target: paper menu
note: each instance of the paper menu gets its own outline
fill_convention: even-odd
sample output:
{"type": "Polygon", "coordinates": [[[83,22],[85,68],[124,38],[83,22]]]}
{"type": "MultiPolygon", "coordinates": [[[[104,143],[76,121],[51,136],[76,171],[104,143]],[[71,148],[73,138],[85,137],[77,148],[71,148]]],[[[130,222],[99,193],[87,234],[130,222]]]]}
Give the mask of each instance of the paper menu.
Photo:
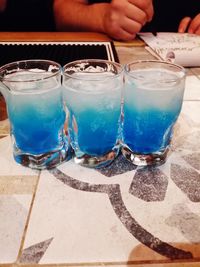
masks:
{"type": "Polygon", "coordinates": [[[156,57],[159,59],[164,60],[170,61],[181,65],[185,67],[200,67],[200,36],[198,35],[186,33],[159,32],[158,32],[156,37],[151,33],[140,33],[139,35],[141,39],[143,39],[148,46],[146,49],[156,57]]]}

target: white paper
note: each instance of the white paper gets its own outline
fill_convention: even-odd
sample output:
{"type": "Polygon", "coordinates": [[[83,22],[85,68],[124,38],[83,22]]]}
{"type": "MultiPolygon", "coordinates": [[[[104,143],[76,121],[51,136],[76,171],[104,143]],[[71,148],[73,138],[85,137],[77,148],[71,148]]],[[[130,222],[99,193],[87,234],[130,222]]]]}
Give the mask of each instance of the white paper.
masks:
{"type": "Polygon", "coordinates": [[[174,63],[179,64],[185,67],[200,67],[200,37],[199,35],[184,33],[161,32],[159,32],[156,37],[151,33],[140,33],[139,35],[145,42],[148,45],[147,50],[159,59],[166,60],[174,63]]]}

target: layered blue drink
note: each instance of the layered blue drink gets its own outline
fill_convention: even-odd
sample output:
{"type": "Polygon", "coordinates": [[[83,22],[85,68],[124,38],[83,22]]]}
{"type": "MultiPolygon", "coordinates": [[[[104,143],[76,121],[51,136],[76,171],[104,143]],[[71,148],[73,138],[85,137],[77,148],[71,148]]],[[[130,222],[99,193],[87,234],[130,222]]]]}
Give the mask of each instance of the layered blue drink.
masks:
{"type": "Polygon", "coordinates": [[[180,73],[169,69],[157,68],[153,68],[132,70],[126,75],[124,99],[124,110],[123,133],[123,141],[126,153],[129,150],[131,158],[131,152],[133,161],[136,155],[145,160],[137,165],[148,165],[145,159],[145,154],[150,160],[149,164],[153,164],[153,159],[157,157],[157,162],[162,161],[159,157],[165,154],[171,141],[174,125],[180,113],[182,105],[184,89],[184,72],[180,73]]]}
{"type": "Polygon", "coordinates": [[[49,91],[45,91],[41,93],[38,98],[37,91],[37,87],[33,91],[34,93],[27,94],[23,94],[23,91],[19,94],[13,94],[9,96],[8,114],[11,124],[11,132],[13,137],[15,141],[16,147],[21,150],[25,153],[29,153],[35,155],[39,155],[51,151],[55,151],[59,149],[63,146],[63,127],[65,119],[65,113],[62,102],[61,95],[61,87],[56,87],[49,91]]]}
{"type": "MultiPolygon", "coordinates": [[[[121,104],[122,72],[114,74],[111,70],[103,69],[99,72],[99,69],[95,67],[102,62],[97,62],[90,73],[90,71],[78,71],[64,77],[64,87],[63,94],[66,105],[69,112],[69,120],[68,127],[71,144],[75,152],[75,161],[83,165],[94,167],[98,167],[110,163],[116,156],[119,150],[119,144],[118,146],[120,124],[121,104]]],[[[115,63],[102,63],[106,66],[115,65],[115,63]]],[[[119,68],[118,63],[116,69],[119,68]]],[[[87,62],[85,66],[87,67],[87,62]]]]}
{"type": "Polygon", "coordinates": [[[64,126],[66,114],[62,98],[61,73],[61,67],[58,63],[46,60],[29,60],[27,61],[21,61],[8,64],[0,68],[1,78],[1,88],[6,100],[9,120],[10,120],[11,132],[13,143],[13,152],[15,160],[21,164],[29,167],[38,169],[53,168],[71,156],[67,138],[64,132],[64,126]]]}
{"type": "Polygon", "coordinates": [[[102,94],[95,95],[92,88],[91,94],[86,94],[79,92],[79,97],[80,102],[78,104],[76,93],[68,88],[64,88],[67,89],[65,98],[69,112],[69,132],[73,146],[78,154],[87,154],[92,156],[96,156],[103,155],[110,151],[115,145],[118,138],[119,130],[119,122],[121,109],[120,102],[121,92],[119,86],[114,92],[113,90],[113,95],[108,96],[104,91],[102,94]]]}

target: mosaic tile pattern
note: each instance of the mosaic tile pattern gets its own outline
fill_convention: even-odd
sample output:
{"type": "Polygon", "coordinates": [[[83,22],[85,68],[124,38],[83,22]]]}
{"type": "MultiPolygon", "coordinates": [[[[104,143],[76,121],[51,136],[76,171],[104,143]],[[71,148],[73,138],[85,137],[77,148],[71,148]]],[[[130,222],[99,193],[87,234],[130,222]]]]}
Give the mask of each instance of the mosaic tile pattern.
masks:
{"type": "Polygon", "coordinates": [[[24,263],[56,264],[63,263],[75,264],[100,262],[105,263],[112,262],[117,264],[121,262],[154,261],[170,260],[177,259],[182,260],[189,259],[194,260],[200,257],[200,237],[199,233],[200,217],[200,175],[199,171],[200,135],[199,127],[200,119],[191,111],[196,111],[197,106],[193,106],[193,102],[187,101],[183,106],[183,112],[177,124],[171,150],[167,162],[162,166],[155,168],[150,167],[136,168],[120,156],[111,167],[98,170],[89,169],[75,165],[72,160],[49,172],[45,171],[41,175],[28,229],[20,261],[24,263]],[[40,260],[33,256],[38,245],[43,244],[40,260]],[[23,257],[28,250],[28,257],[23,257]]]}
{"type": "MultiPolygon", "coordinates": [[[[67,266],[105,266],[132,267],[137,263],[139,267],[164,267],[166,262],[171,263],[174,259],[178,261],[167,265],[167,267],[189,267],[200,266],[200,211],[200,104],[200,89],[199,68],[188,71],[183,108],[175,129],[172,143],[167,162],[162,166],[154,168],[150,167],[138,168],[127,162],[121,154],[109,167],[98,170],[88,169],[74,164],[73,160],[69,161],[50,171],[39,172],[25,168],[15,163],[12,154],[12,147],[9,132],[9,123],[7,119],[0,120],[0,218],[4,218],[0,223],[0,265],[27,266],[34,264],[46,265],[67,264],[67,266]]],[[[135,57],[134,51],[127,48],[117,48],[121,53],[121,63],[129,61],[135,57]]],[[[138,53],[145,57],[140,46],[138,53]]]]}
{"type": "Polygon", "coordinates": [[[9,136],[1,139],[0,140],[0,207],[0,264],[12,263],[16,261],[18,256],[19,251],[23,237],[24,231],[26,225],[33,196],[35,191],[38,178],[38,174],[30,170],[16,164],[12,158],[11,141],[9,136]]]}

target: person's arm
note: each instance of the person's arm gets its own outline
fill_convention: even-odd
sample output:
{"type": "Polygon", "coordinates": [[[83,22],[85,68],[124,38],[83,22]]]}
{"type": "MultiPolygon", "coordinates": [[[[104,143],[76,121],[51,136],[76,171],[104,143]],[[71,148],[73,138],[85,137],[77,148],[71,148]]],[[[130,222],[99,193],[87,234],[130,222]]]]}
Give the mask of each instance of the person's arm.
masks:
{"type": "Polygon", "coordinates": [[[110,4],[104,3],[92,5],[88,5],[87,0],[54,0],[54,16],[57,30],[60,31],[76,31],[78,30],[83,31],[92,30],[94,31],[99,30],[103,31],[102,19],[101,19],[104,15],[105,12],[109,5],[110,4]]]}
{"type": "Polygon", "coordinates": [[[153,15],[153,9],[152,0],[112,0],[111,3],[98,3],[89,5],[87,0],[54,0],[54,14],[56,26],[57,30],[62,31],[91,31],[102,32],[107,34],[111,37],[115,39],[125,40],[129,40],[134,39],[135,35],[139,32],[143,25],[148,21],[150,21],[153,15]]]}
{"type": "Polygon", "coordinates": [[[179,25],[178,32],[183,33],[185,32],[192,33],[200,35],[200,13],[197,15],[196,15],[193,19],[189,17],[185,17],[181,20],[179,25]]]}

